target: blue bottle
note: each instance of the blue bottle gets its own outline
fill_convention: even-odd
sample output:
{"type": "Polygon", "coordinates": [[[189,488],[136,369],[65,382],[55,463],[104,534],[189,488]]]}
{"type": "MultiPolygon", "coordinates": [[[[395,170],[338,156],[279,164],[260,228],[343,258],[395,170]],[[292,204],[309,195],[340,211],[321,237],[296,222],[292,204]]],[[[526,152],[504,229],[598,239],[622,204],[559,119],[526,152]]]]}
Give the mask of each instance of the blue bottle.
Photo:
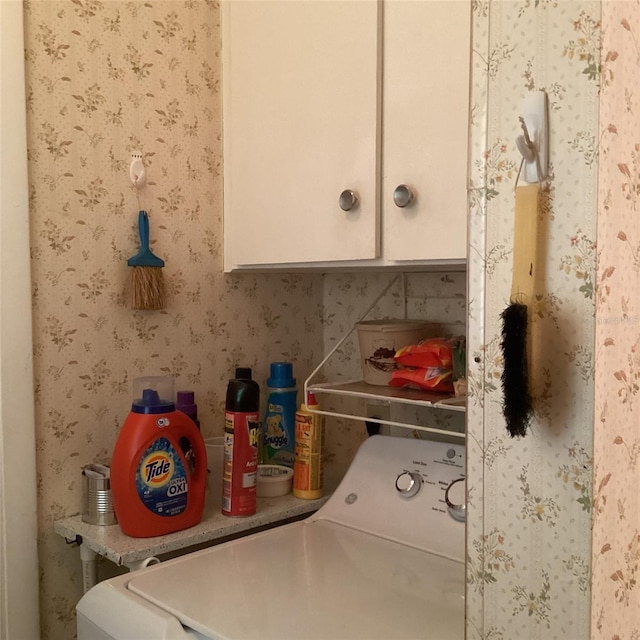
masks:
{"type": "Polygon", "coordinates": [[[292,363],[287,362],[276,362],[270,364],[270,376],[267,381],[267,397],[265,417],[263,423],[262,460],[263,464],[278,464],[293,467],[295,455],[295,417],[297,406],[297,394],[296,381],[293,375],[292,363]]]}

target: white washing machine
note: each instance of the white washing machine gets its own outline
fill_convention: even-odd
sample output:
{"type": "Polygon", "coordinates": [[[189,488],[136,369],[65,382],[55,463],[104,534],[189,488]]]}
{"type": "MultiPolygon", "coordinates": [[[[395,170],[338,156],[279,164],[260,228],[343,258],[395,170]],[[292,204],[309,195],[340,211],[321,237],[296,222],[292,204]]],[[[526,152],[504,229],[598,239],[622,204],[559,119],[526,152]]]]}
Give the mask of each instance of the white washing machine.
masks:
{"type": "Polygon", "coordinates": [[[308,519],[244,537],[100,583],[90,590],[77,605],[78,640],[167,640],[171,639],[228,640],[400,640],[462,640],[464,636],[465,545],[464,496],[464,446],[389,436],[373,436],[363,443],[338,489],[321,509],[308,519]]]}

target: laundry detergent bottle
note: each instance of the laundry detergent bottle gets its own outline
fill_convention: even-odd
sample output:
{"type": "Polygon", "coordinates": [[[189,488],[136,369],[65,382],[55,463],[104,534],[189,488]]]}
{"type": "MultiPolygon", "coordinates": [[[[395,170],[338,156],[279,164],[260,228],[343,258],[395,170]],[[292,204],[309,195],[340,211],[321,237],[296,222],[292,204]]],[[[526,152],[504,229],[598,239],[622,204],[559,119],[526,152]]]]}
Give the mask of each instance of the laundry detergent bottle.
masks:
{"type": "Polygon", "coordinates": [[[142,538],[162,535],[191,527],[200,522],[203,513],[207,475],[206,449],[201,433],[192,419],[182,412],[175,409],[172,377],[146,377],[134,380],[134,401],[117,439],[111,462],[110,479],[114,508],[120,528],[126,535],[142,538]]]}

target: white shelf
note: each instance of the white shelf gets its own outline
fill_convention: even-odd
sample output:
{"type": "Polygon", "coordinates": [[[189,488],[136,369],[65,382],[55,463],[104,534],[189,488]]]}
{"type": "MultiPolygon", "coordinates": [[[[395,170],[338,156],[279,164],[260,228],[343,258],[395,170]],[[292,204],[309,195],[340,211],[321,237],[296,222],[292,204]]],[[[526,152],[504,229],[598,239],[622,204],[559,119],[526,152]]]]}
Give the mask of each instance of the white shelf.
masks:
{"type": "MultiPolygon", "coordinates": [[[[364,399],[371,402],[393,404],[402,404],[458,412],[466,412],[466,398],[450,396],[444,394],[424,392],[419,390],[377,386],[368,384],[362,381],[351,381],[340,383],[318,383],[312,384],[307,381],[305,385],[305,398],[307,392],[312,392],[318,397],[324,394],[364,399]]],[[[336,411],[309,408],[310,412],[333,417],[359,420],[420,431],[442,434],[456,438],[465,439],[465,433],[439,428],[429,427],[407,422],[402,422],[351,413],[343,413],[336,411]]]]}
{"type": "MultiPolygon", "coordinates": [[[[314,382],[314,379],[325,365],[353,333],[357,327],[355,323],[348,332],[344,335],[311,373],[304,383],[304,399],[310,391],[318,397],[324,395],[358,398],[373,403],[384,403],[390,405],[407,405],[458,412],[466,412],[466,397],[458,397],[447,394],[423,391],[415,389],[372,385],[360,380],[353,380],[338,382],[314,382]]],[[[363,415],[341,413],[337,411],[308,408],[312,413],[341,418],[367,421],[421,431],[437,433],[464,439],[465,433],[440,428],[428,427],[411,423],[371,417],[363,415]]],[[[363,320],[379,301],[401,277],[402,289],[406,293],[405,274],[403,273],[391,280],[362,315],[360,319],[363,320]]]]}
{"type": "Polygon", "coordinates": [[[322,394],[332,394],[341,396],[356,397],[374,401],[401,403],[448,410],[466,412],[466,397],[457,397],[435,392],[428,392],[412,389],[371,385],[362,381],[358,380],[341,383],[318,383],[308,385],[307,390],[317,395],[322,394]]]}
{"type": "Polygon", "coordinates": [[[150,557],[163,555],[207,543],[213,544],[231,536],[244,535],[256,529],[281,523],[286,520],[307,516],[319,509],[328,499],[344,476],[345,469],[337,465],[326,465],[324,477],[324,496],[315,500],[304,500],[294,497],[291,493],[278,497],[257,497],[257,510],[255,515],[244,517],[230,517],[223,515],[219,504],[215,504],[208,492],[202,521],[190,528],[161,536],[146,538],[135,538],[125,535],[118,525],[101,526],[84,523],[80,515],[71,516],[54,522],[54,531],[68,540],[76,540],[96,554],[106,558],[119,566],[131,566],[150,557]]]}

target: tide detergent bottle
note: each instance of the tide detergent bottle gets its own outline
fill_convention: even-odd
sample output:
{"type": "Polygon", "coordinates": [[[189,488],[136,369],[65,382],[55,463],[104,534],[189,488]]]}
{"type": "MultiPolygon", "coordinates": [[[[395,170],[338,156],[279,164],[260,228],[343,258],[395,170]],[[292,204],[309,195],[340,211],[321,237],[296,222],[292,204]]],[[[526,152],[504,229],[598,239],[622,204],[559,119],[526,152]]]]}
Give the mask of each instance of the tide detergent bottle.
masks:
{"type": "Polygon", "coordinates": [[[134,399],[131,410],[121,429],[112,455],[110,478],[114,508],[119,525],[124,534],[134,537],[153,537],[188,528],[200,522],[204,507],[207,469],[206,450],[202,436],[195,423],[186,414],[176,410],[173,398],[173,378],[160,376],[134,379],[134,399]]]}

